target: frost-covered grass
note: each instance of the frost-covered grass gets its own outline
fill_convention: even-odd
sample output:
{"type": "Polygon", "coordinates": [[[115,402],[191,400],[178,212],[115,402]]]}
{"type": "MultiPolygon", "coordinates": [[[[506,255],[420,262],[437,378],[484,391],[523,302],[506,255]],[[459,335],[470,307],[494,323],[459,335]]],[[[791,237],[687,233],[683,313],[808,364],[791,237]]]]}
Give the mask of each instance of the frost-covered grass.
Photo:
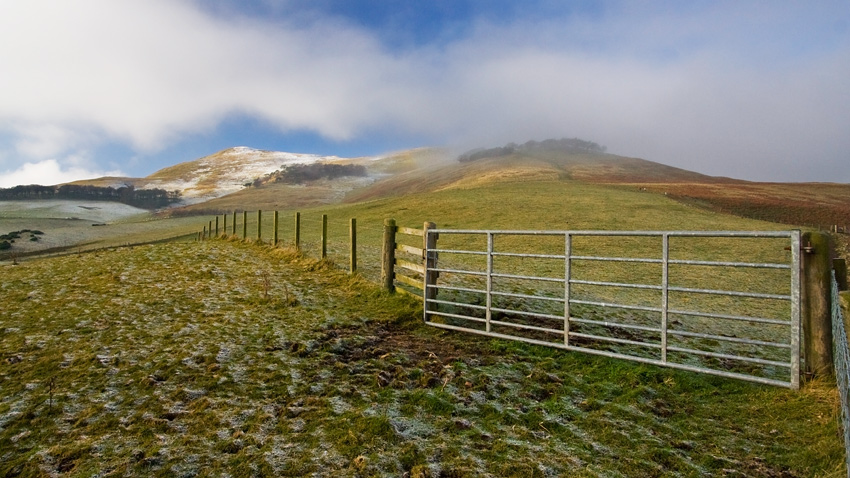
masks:
{"type": "Polygon", "coordinates": [[[26,256],[73,251],[90,250],[122,245],[171,240],[177,237],[187,240],[196,237],[199,222],[197,218],[157,218],[146,212],[140,215],[124,216],[111,216],[109,211],[116,203],[101,202],[97,207],[102,208],[94,212],[112,218],[106,223],[101,222],[102,215],[94,218],[62,218],[57,211],[49,207],[9,212],[9,216],[0,215],[0,234],[23,229],[35,229],[45,232],[38,242],[16,241],[12,249],[0,254],[0,262],[16,256],[20,259],[26,256]]]}
{"type": "Polygon", "coordinates": [[[0,201],[0,218],[52,218],[56,219],[73,218],[90,222],[108,222],[131,218],[142,218],[150,215],[149,211],[117,202],[107,201],[95,201],[48,199],[41,200],[0,201]]]}
{"type": "Polygon", "coordinates": [[[745,476],[842,476],[843,458],[836,417],[835,385],[816,381],[798,392],[519,344],[446,333],[422,325],[417,301],[384,294],[370,283],[288,250],[229,241],[209,241],[200,243],[152,245],[30,261],[2,268],[0,329],[0,476],[745,476]]]}

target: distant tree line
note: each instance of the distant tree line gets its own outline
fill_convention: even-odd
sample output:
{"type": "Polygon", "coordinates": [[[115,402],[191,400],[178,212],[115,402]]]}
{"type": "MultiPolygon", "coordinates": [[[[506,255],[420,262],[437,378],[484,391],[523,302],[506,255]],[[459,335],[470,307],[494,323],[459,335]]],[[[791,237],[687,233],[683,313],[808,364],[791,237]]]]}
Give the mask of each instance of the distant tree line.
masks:
{"type": "Polygon", "coordinates": [[[368,172],[365,166],[350,164],[333,164],[318,162],[315,163],[303,164],[285,165],[279,170],[257,179],[252,184],[256,186],[269,183],[300,184],[321,179],[335,179],[343,177],[358,177],[367,176],[368,172]]]}
{"type": "Polygon", "coordinates": [[[166,206],[180,199],[180,191],[167,191],[163,189],[136,189],[129,184],[118,188],[81,185],[44,186],[38,185],[22,185],[9,188],[0,188],[0,200],[51,199],[99,200],[119,202],[140,208],[153,209],[166,206]]]}
{"type": "Polygon", "coordinates": [[[594,142],[575,138],[563,138],[561,139],[549,139],[541,141],[529,141],[520,145],[514,143],[510,143],[502,147],[486,149],[477,149],[464,153],[458,157],[458,161],[463,162],[468,162],[486,158],[490,158],[506,156],[516,153],[524,153],[542,151],[550,151],[574,153],[582,153],[601,154],[605,152],[607,148],[594,142]]]}

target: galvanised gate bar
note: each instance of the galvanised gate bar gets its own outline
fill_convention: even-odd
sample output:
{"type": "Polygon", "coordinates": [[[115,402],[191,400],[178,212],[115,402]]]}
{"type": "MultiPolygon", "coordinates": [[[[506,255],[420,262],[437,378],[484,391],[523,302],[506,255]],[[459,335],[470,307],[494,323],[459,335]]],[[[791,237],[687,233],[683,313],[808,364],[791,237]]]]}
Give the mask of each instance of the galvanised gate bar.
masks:
{"type": "Polygon", "coordinates": [[[428,250],[425,287],[425,322],[431,326],[694,371],[799,389],[801,328],[800,291],[800,231],[737,232],[667,231],[517,231],[431,229],[426,232],[437,246],[428,250]]]}

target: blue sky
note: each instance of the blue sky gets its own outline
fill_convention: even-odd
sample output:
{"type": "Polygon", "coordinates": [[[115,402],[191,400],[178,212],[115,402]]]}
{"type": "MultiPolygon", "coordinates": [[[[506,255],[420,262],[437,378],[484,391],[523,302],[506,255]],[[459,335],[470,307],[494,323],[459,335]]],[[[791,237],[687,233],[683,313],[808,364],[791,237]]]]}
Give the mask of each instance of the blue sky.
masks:
{"type": "Polygon", "coordinates": [[[340,156],[374,155],[419,146],[443,146],[457,151],[536,139],[578,137],[606,145],[611,153],[648,159],[709,174],[765,181],[850,181],[850,9],[846,1],[661,1],[465,0],[372,1],[350,0],[275,1],[269,0],[30,0],[22,2],[0,0],[0,187],[33,182],[45,184],[104,175],[144,176],[161,168],[235,146],[340,156]]]}

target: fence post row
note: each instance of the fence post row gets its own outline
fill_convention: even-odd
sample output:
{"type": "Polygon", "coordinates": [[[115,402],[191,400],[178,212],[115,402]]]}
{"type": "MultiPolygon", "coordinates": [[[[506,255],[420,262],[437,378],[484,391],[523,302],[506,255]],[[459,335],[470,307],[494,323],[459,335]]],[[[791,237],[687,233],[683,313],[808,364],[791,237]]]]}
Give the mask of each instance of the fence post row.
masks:
{"type": "MultiPolygon", "coordinates": [[[[805,372],[810,375],[829,375],[833,369],[831,307],[832,301],[831,273],[834,269],[838,290],[847,290],[847,266],[844,260],[831,258],[832,245],[830,235],[822,232],[808,232],[803,234],[798,248],[803,252],[799,274],[799,296],[804,341],[802,350],[805,361],[805,372]]],[[[437,249],[438,233],[432,232],[437,226],[432,222],[424,222],[422,233],[423,237],[422,259],[424,268],[416,267],[418,271],[424,270],[423,298],[426,302],[426,321],[428,311],[427,302],[436,299],[438,292],[437,249]]],[[[381,285],[383,289],[391,292],[395,291],[396,239],[399,228],[393,218],[384,220],[381,267],[381,285]]],[[[662,237],[662,273],[661,362],[666,363],[668,333],[667,320],[669,244],[669,236],[665,232],[662,237]]],[[[494,252],[494,231],[487,231],[487,283],[486,287],[487,313],[485,320],[487,333],[491,330],[492,279],[494,252]]],[[[564,297],[570,297],[572,242],[571,233],[565,233],[564,297]]],[[[356,218],[350,218],[350,274],[357,271],[357,259],[356,218]]],[[[198,234],[198,242],[213,237],[213,229],[216,236],[220,236],[220,221],[216,215],[214,230],[212,219],[198,234]]],[[[570,346],[570,300],[564,302],[564,346],[570,346]]],[[[321,259],[327,258],[328,215],[322,214],[321,259]]],[[[295,248],[300,251],[301,227],[301,212],[295,212],[295,248]]],[[[274,211],[273,245],[278,243],[279,217],[278,212],[274,211]]],[[[262,241],[262,210],[257,210],[257,240],[262,241]]],[[[248,211],[243,211],[242,238],[247,239],[248,211]]],[[[235,236],[237,228],[237,211],[233,210],[231,231],[235,236]]],[[[223,214],[224,234],[228,229],[228,214],[223,214]]],[[[401,246],[403,250],[412,251],[411,246],[401,246]]],[[[414,267],[409,261],[403,261],[410,267],[414,267]]],[[[402,228],[407,233],[413,229],[402,228]]]]}

